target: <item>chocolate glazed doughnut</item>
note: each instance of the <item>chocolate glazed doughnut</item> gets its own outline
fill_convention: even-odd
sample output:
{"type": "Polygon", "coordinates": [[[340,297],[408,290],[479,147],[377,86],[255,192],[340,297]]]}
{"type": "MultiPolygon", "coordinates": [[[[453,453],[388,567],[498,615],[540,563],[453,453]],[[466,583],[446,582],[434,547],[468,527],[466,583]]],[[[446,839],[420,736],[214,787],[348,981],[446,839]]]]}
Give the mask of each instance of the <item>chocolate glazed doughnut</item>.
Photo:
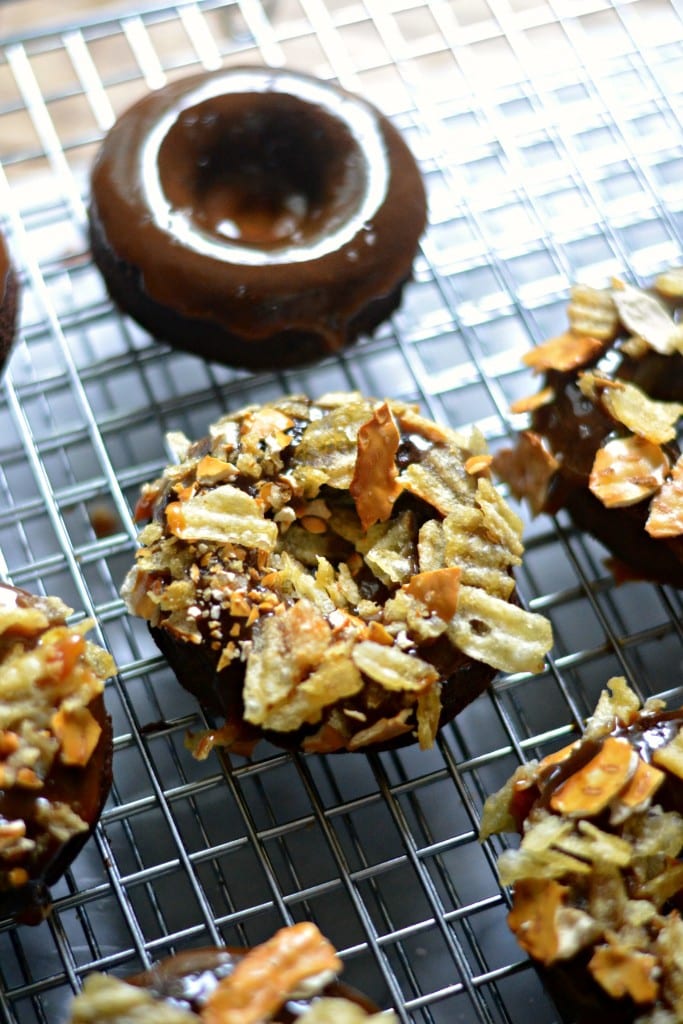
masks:
{"type": "Polygon", "coordinates": [[[489,481],[484,438],[475,430],[467,437],[422,417],[414,406],[336,392],[315,400],[295,395],[225,415],[196,443],[176,434],[173,439],[180,462],[144,488],[135,516],[152,520],[140,534],[140,548],[121,590],[130,613],[143,617],[182,685],[209,711],[225,718],[225,725],[194,738],[193,750],[201,758],[216,744],[240,749],[262,737],[287,748],[321,753],[378,749],[415,742],[430,748],[438,729],[487,687],[497,671],[541,671],[553,638],[549,621],[518,607],[512,570],[522,559],[521,524],[489,481]]]}
{"type": "Polygon", "coordinates": [[[0,587],[0,917],[12,917],[24,924],[38,924],[49,910],[49,886],[55,883],[79,852],[97,822],[111,785],[112,732],[102,695],[105,679],[115,671],[110,654],[83,638],[91,622],[72,627],[65,625],[70,611],[58,598],[34,596],[3,583],[0,587]]]}
{"type": "Polygon", "coordinates": [[[375,328],[399,303],[426,220],[425,190],[415,160],[396,128],[370,103],[330,84],[302,74],[259,67],[243,67],[181,79],[145,97],[122,115],[106,137],[93,167],[90,224],[92,253],[116,303],[158,338],[212,360],[253,368],[281,367],[309,361],[339,349],[375,328]]]}
{"type": "Polygon", "coordinates": [[[9,355],[14,340],[19,293],[18,282],[5,240],[0,232],[0,370],[2,369],[9,355]]]}
{"type": "Polygon", "coordinates": [[[366,997],[335,979],[343,964],[331,945],[309,921],[282,929],[263,944],[252,949],[208,948],[186,951],[167,958],[149,970],[122,981],[98,973],[86,979],[83,991],[73,1002],[71,1024],[123,1024],[134,1019],[139,1024],[154,1024],[162,1019],[166,1024],[196,1024],[197,1019],[207,1024],[270,1024],[332,1024],[395,1024],[396,1018],[392,1012],[381,1013],[366,997]]]}
{"type": "Polygon", "coordinates": [[[652,698],[643,706],[621,676],[610,680],[581,738],[540,760],[521,765],[500,791],[488,798],[483,811],[481,836],[518,831],[522,838],[518,849],[505,849],[498,861],[501,884],[513,886],[513,906],[507,920],[519,943],[541,968],[541,975],[571,1018],[585,1024],[628,1024],[675,1024],[682,1019],[683,971],[680,955],[683,932],[680,913],[683,895],[683,708],[667,711],[663,701],[652,698]]]}

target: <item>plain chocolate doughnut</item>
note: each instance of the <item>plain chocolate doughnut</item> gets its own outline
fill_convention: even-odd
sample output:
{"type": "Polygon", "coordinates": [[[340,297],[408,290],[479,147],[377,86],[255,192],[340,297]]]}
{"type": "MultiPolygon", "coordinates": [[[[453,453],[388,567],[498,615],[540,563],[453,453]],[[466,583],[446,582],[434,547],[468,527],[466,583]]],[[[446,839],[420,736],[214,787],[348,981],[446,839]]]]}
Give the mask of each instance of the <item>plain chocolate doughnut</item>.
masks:
{"type": "Polygon", "coordinates": [[[144,97],[118,119],[104,140],[92,172],[90,227],[92,252],[116,303],[158,338],[212,360],[253,368],[276,367],[309,361],[342,348],[386,318],[399,303],[426,220],[425,191],[416,162],[398,131],[374,106],[340,88],[307,75],[262,67],[240,67],[180,79],[144,97]]]}

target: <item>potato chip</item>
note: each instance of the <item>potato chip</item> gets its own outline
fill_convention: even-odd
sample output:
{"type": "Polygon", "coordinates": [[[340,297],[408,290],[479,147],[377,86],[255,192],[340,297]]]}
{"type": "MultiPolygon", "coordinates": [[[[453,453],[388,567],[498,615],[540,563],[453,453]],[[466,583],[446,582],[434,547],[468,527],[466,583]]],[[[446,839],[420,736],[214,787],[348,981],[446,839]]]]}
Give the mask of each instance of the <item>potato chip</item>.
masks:
{"type": "Polygon", "coordinates": [[[526,352],[522,358],[524,364],[534,369],[536,373],[551,370],[566,372],[577,369],[594,361],[605,348],[605,341],[587,334],[570,330],[548,340],[526,352]]]}
{"type": "Polygon", "coordinates": [[[519,557],[511,555],[507,548],[488,539],[483,533],[484,516],[481,512],[477,529],[472,528],[468,530],[463,528],[462,518],[459,513],[452,513],[444,519],[443,527],[445,542],[445,560],[448,565],[458,565],[461,571],[461,583],[470,586],[478,586],[493,594],[508,598],[515,586],[509,571],[510,567],[520,561],[519,557]]]}
{"type": "Polygon", "coordinates": [[[444,515],[463,503],[464,496],[472,493],[476,485],[472,477],[465,472],[461,454],[442,449],[435,448],[428,451],[419,462],[413,462],[401,473],[399,480],[405,489],[425,501],[444,515]]]}
{"type": "Polygon", "coordinates": [[[510,411],[514,414],[519,414],[528,413],[551,403],[555,400],[556,394],[554,388],[550,386],[546,386],[534,394],[518,399],[510,404],[510,411]]]}
{"type": "Polygon", "coordinates": [[[641,437],[632,435],[608,442],[596,452],[589,480],[589,490],[608,508],[620,508],[635,504],[659,491],[669,471],[669,461],[660,447],[641,437]]]}
{"type": "MultiPolygon", "coordinates": [[[[318,471],[328,486],[340,489],[348,489],[355,471],[357,452],[357,437],[359,429],[373,414],[374,405],[366,400],[343,403],[333,408],[326,414],[308,424],[297,447],[290,471],[295,480],[304,481],[310,477],[311,471],[318,471]]],[[[314,497],[319,491],[312,493],[306,487],[307,495],[314,497]]]]}
{"type": "Polygon", "coordinates": [[[670,355],[683,349],[683,326],[676,324],[667,310],[655,296],[622,282],[616,282],[616,286],[611,291],[621,320],[625,327],[635,335],[645,340],[651,348],[663,355],[670,355]]]}
{"type": "Polygon", "coordinates": [[[255,499],[240,489],[229,484],[224,484],[208,491],[198,494],[184,502],[173,502],[166,507],[166,519],[169,531],[182,540],[191,542],[204,541],[221,544],[230,543],[242,544],[246,547],[274,551],[278,537],[278,529],[276,524],[264,518],[262,511],[255,499]]]}
{"type": "Polygon", "coordinates": [[[438,731],[442,707],[441,694],[441,685],[437,683],[420,693],[418,697],[416,714],[418,727],[417,732],[418,742],[421,749],[429,749],[433,746],[438,731]]]}
{"type": "MultiPolygon", "coordinates": [[[[448,625],[447,621],[430,612],[429,608],[417,597],[410,593],[403,587],[385,602],[383,614],[383,619],[387,627],[391,630],[395,640],[396,635],[402,627],[412,640],[420,644],[428,643],[445,633],[448,625]]],[[[375,639],[368,631],[367,639],[375,639]]]]}
{"type": "Polygon", "coordinates": [[[637,386],[624,381],[607,378],[592,374],[583,374],[579,382],[579,386],[582,392],[600,403],[612,418],[627,427],[631,432],[655,444],[662,444],[675,439],[677,422],[683,414],[683,403],[653,400],[637,386]]]}
{"type": "Polygon", "coordinates": [[[683,457],[681,455],[671,470],[671,475],[663,484],[660,490],[653,498],[650,504],[649,513],[645,528],[649,535],[656,538],[675,537],[683,535],[683,457]]]}
{"type": "Polygon", "coordinates": [[[387,584],[402,584],[414,574],[417,568],[415,561],[415,543],[416,527],[413,513],[407,510],[386,530],[372,547],[365,553],[365,561],[376,577],[387,584]]]}
{"type": "Polygon", "coordinates": [[[604,342],[615,340],[619,330],[619,320],[616,306],[611,291],[603,289],[597,289],[584,284],[575,284],[570,291],[570,299],[567,310],[568,318],[573,332],[582,335],[587,335],[604,342]]]}
{"type": "Polygon", "coordinates": [[[484,512],[484,530],[487,536],[497,544],[501,545],[509,551],[511,558],[511,564],[519,564],[524,548],[522,542],[523,524],[521,518],[513,511],[490,481],[486,477],[477,481],[476,505],[484,512]]]}
{"type": "Polygon", "coordinates": [[[680,729],[676,734],[674,738],[665,745],[656,749],[653,754],[653,762],[658,766],[665,769],[679,778],[683,780],[683,733],[680,729]]]}
{"type": "Polygon", "coordinates": [[[427,571],[445,567],[445,538],[441,521],[434,519],[429,519],[420,528],[418,536],[418,562],[420,571],[427,571]]]}
{"type": "Polygon", "coordinates": [[[352,751],[359,750],[373,744],[391,743],[394,739],[411,731],[412,728],[408,721],[412,714],[412,709],[404,708],[394,716],[381,718],[366,728],[355,733],[348,743],[348,749],[352,751]]]}
{"type": "Polygon", "coordinates": [[[279,614],[266,617],[254,631],[252,647],[246,668],[243,693],[245,719],[255,725],[263,724],[272,708],[284,701],[300,681],[320,664],[331,642],[332,635],[330,625],[309,601],[300,600],[279,614]]]}
{"type": "Polygon", "coordinates": [[[655,277],[653,284],[655,289],[658,293],[666,298],[679,299],[683,298],[683,267],[673,267],[655,277]]]}
{"type": "Polygon", "coordinates": [[[320,586],[315,578],[297,558],[285,551],[279,557],[279,584],[283,593],[294,598],[307,600],[321,615],[328,616],[336,609],[337,605],[324,588],[320,586]]]}
{"type": "Polygon", "coordinates": [[[345,698],[350,697],[362,690],[364,684],[360,671],[349,658],[349,644],[339,643],[331,646],[325,653],[319,667],[312,672],[281,702],[268,711],[260,724],[265,728],[283,732],[292,731],[304,724],[315,724],[321,719],[323,708],[345,698]]]}
{"type": "Polygon", "coordinates": [[[514,497],[519,500],[526,499],[533,515],[538,515],[543,511],[548,491],[548,485],[558,469],[559,463],[545,446],[540,435],[533,431],[528,430],[521,432],[514,447],[501,449],[494,454],[493,468],[496,474],[507,483],[514,497]]]}
{"type": "Polygon", "coordinates": [[[355,664],[364,674],[387,690],[396,691],[411,691],[420,692],[438,680],[439,674],[431,665],[416,656],[405,652],[396,647],[391,648],[373,641],[366,640],[356,644],[352,650],[352,657],[355,664]]]}
{"type": "Polygon", "coordinates": [[[549,622],[544,616],[527,612],[517,606],[497,597],[492,596],[477,588],[461,585],[457,611],[448,628],[448,635],[459,648],[470,656],[505,672],[540,672],[543,668],[545,654],[551,649],[553,642],[552,629],[549,622]]]}

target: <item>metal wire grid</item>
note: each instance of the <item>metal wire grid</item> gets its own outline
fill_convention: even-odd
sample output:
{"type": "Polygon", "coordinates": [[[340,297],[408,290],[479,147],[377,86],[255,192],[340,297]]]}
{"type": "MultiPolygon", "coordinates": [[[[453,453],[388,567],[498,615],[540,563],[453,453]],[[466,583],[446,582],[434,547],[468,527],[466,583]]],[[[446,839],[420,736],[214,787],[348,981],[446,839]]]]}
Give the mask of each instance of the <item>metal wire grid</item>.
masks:
{"type": "Polygon", "coordinates": [[[297,758],[263,747],[252,759],[194,761],[183,745],[186,730],[201,725],[195,704],[180,690],[139,622],[125,615],[117,590],[135,549],[130,512],[140,486],[164,464],[163,434],[173,428],[198,437],[222,410],[290,391],[320,392],[343,387],[419,401],[425,411],[456,426],[476,421],[496,447],[517,424],[508,417],[509,402],[532,389],[519,352],[560,325],[567,286],[577,277],[596,282],[618,272],[638,280],[680,258],[683,166],[680,65],[683,25],[677,3],[535,0],[279,0],[266,6],[199,1],[114,15],[103,10],[61,30],[21,29],[5,39],[0,58],[0,211],[23,277],[22,330],[0,396],[0,546],[9,579],[32,590],[55,593],[98,622],[99,637],[113,652],[121,671],[106,693],[116,732],[114,789],[96,834],[54,893],[54,914],[37,929],[0,925],[0,1020],[13,1023],[62,1021],[70,994],[93,968],[127,974],[176,949],[215,943],[256,943],[286,921],[313,917],[344,953],[347,979],[416,1022],[558,1020],[558,1013],[505,927],[506,900],[494,871],[495,844],[480,846],[475,835],[483,797],[502,783],[520,758],[549,751],[587,714],[609,675],[623,673],[643,692],[677,696],[681,665],[681,595],[640,583],[615,587],[598,545],[574,532],[564,518],[527,523],[527,559],[518,581],[524,601],[553,620],[557,644],[542,676],[502,679],[446,729],[431,753],[297,758]],[[430,195],[431,223],[403,307],[388,324],[346,356],[282,375],[245,375],[161,347],[112,309],[84,242],[88,168],[98,140],[127,102],[177,73],[244,60],[303,67],[370,96],[395,119],[421,161],[430,195]]]}

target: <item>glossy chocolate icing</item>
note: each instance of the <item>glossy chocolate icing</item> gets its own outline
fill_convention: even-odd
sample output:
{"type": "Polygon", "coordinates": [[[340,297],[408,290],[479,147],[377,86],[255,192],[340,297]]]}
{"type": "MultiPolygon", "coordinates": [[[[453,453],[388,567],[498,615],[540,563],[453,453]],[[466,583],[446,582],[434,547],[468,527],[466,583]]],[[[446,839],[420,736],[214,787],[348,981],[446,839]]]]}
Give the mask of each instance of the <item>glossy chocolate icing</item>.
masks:
{"type": "Polygon", "coordinates": [[[238,68],[182,79],[142,99],[119,119],[105,140],[93,168],[90,218],[93,253],[117,302],[159,337],[214,359],[249,365],[292,363],[339,349],[388,314],[400,299],[400,289],[408,277],[426,215],[424,187],[415,161],[397,130],[368,102],[310,76],[265,68],[238,68]],[[207,344],[195,332],[208,334],[207,344]]]}
{"type": "MultiPolygon", "coordinates": [[[[25,824],[27,838],[37,840],[39,849],[13,861],[12,866],[26,871],[28,881],[17,888],[0,888],[0,918],[12,917],[24,924],[37,924],[45,917],[50,904],[49,887],[59,879],[85,843],[101,812],[111,784],[112,762],[112,727],[102,696],[98,695],[87,705],[101,729],[99,740],[87,763],[81,767],[68,766],[56,759],[44,780],[43,788],[37,792],[30,789],[0,786],[0,824],[19,820],[25,824]],[[47,832],[38,819],[38,799],[65,804],[75,811],[89,827],[64,842],[47,832]]],[[[6,608],[40,606],[41,599],[25,591],[0,582],[0,603],[6,608]]],[[[10,629],[0,637],[0,661],[17,641],[17,635],[10,629]]],[[[38,634],[32,640],[21,633],[20,641],[27,649],[40,640],[38,634]]]]}
{"type": "MultiPolygon", "coordinates": [[[[147,989],[159,1000],[169,1000],[185,1009],[197,1013],[219,981],[231,973],[235,965],[245,954],[245,950],[231,947],[219,948],[208,947],[186,951],[164,959],[149,970],[127,979],[128,983],[147,989]]],[[[358,1004],[369,1014],[379,1012],[372,1002],[352,988],[334,980],[325,986],[320,995],[336,998],[343,998],[358,1004]]],[[[311,1004],[313,998],[299,998],[286,1001],[277,1015],[278,1024],[293,1024],[311,1004]]]]}
{"type": "MultiPolygon", "coordinates": [[[[653,712],[642,712],[627,725],[617,724],[611,731],[596,738],[584,738],[579,741],[568,757],[558,763],[550,763],[531,787],[517,789],[512,810],[518,830],[522,835],[525,821],[537,807],[548,811],[555,793],[568,779],[577,773],[596,756],[607,738],[612,737],[626,740],[642,760],[649,764],[653,763],[653,753],[672,742],[683,726],[683,708],[653,712]]],[[[677,778],[666,775],[656,797],[656,801],[667,811],[683,812],[683,787],[677,778]]]]}

